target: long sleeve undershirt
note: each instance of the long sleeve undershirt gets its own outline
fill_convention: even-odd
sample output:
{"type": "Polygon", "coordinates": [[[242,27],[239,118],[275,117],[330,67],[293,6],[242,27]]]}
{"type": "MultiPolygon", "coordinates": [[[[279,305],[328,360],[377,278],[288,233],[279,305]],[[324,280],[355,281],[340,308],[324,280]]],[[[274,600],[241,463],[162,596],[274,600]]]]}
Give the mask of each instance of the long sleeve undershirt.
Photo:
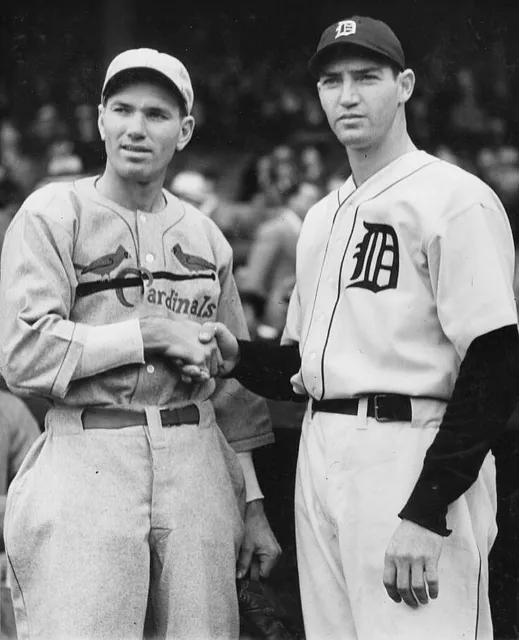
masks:
{"type": "MultiPolygon", "coordinates": [[[[476,479],[484,459],[494,442],[502,432],[519,398],[519,333],[516,325],[510,325],[480,336],[472,342],[461,365],[456,383],[438,432],[425,457],[423,469],[407,503],[398,516],[413,521],[444,536],[450,533],[446,526],[447,507],[463,494],[476,479]]],[[[240,349],[239,365],[228,375],[236,378],[246,387],[255,393],[276,400],[303,400],[307,398],[294,393],[289,379],[299,370],[301,364],[298,345],[280,346],[255,342],[239,341],[240,349]]]]}
{"type": "Polygon", "coordinates": [[[519,337],[517,325],[510,325],[480,336],[472,342],[461,365],[457,380],[437,435],[426,454],[422,471],[411,495],[399,516],[411,520],[443,535],[449,535],[450,531],[446,526],[447,507],[464,493],[475,481],[485,457],[502,432],[519,399],[519,337]]]}
{"type": "Polygon", "coordinates": [[[228,377],[234,377],[248,389],[261,396],[275,400],[283,400],[306,401],[307,397],[294,393],[290,380],[300,369],[301,363],[298,344],[280,346],[276,344],[239,340],[240,355],[238,364],[228,377]]]}

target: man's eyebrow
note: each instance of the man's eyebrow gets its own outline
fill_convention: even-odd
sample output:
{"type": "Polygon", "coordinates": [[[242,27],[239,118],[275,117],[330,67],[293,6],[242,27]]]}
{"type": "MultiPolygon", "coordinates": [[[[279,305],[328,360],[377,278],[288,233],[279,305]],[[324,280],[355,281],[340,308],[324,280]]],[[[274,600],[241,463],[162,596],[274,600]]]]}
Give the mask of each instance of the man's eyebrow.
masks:
{"type": "Polygon", "coordinates": [[[375,63],[371,64],[368,63],[352,70],[352,73],[367,73],[378,72],[382,69],[381,65],[375,63]]]}
{"type": "MultiPolygon", "coordinates": [[[[353,74],[370,73],[379,72],[382,70],[382,65],[375,63],[366,63],[354,68],[349,71],[353,74]]],[[[334,76],[341,75],[341,69],[330,69],[322,70],[321,76],[334,76]]]]}
{"type": "Polygon", "coordinates": [[[342,75],[340,74],[342,73],[338,70],[328,69],[330,70],[323,70],[321,73],[321,77],[326,77],[342,75]]]}

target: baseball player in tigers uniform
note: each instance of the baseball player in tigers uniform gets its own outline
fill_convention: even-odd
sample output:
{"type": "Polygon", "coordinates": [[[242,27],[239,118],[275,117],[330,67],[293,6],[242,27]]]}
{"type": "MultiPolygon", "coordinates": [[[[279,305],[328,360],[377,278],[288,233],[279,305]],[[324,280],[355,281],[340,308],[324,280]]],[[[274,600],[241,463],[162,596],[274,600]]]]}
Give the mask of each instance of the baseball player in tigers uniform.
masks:
{"type": "Polygon", "coordinates": [[[214,223],[206,216],[161,188],[171,156],[189,142],[193,129],[193,92],[187,69],[174,57],[145,48],[121,53],[108,67],[99,112],[99,130],[106,145],[107,163],[103,175],[69,183],[51,184],[32,194],[22,206],[6,235],[1,265],[1,370],[12,391],[43,394],[55,401],[46,418],[46,431],[32,448],[10,489],[6,511],[5,535],[19,638],[141,638],[149,596],[158,638],[235,638],[239,633],[236,579],[248,569],[253,553],[258,555],[263,575],[267,575],[280,552],[264,514],[250,451],[273,440],[265,404],[232,380],[216,382],[207,376],[197,384],[184,384],[172,358],[188,356],[209,372],[218,360],[215,345],[202,346],[197,339],[201,322],[219,318],[244,337],[247,329],[232,274],[232,250],[214,223]]]}
{"type": "MultiPolygon", "coordinates": [[[[300,444],[295,499],[298,560],[306,637],[310,640],[334,639],[369,640],[459,640],[492,638],[488,585],[488,555],[496,534],[496,494],[494,461],[489,449],[517,403],[519,340],[513,291],[514,249],[507,216],[496,194],[476,177],[415,148],[406,130],[405,105],[414,90],[414,73],[406,67],[402,46],[390,27],[380,21],[356,16],[331,25],[324,32],[310,66],[329,125],[347,152],[352,174],[344,184],[313,207],[305,219],[297,247],[297,283],[290,302],[282,346],[270,347],[236,340],[222,324],[210,323],[201,334],[202,341],[217,337],[224,362],[222,370],[265,397],[308,400],[300,444]]],[[[196,375],[196,367],[185,367],[183,373],[196,375]]]]}

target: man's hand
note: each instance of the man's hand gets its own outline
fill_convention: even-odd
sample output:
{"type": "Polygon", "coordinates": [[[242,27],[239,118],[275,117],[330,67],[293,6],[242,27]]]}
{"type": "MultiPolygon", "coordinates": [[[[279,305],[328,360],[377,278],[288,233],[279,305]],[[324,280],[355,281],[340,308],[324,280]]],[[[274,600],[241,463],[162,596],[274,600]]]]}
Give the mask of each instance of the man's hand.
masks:
{"type": "Polygon", "coordinates": [[[237,565],[237,578],[243,578],[247,573],[251,566],[251,562],[256,561],[259,563],[259,576],[264,578],[268,576],[278,560],[281,554],[281,549],[271,529],[263,509],[263,500],[254,500],[246,504],[245,521],[245,530],[241,548],[237,565]]]}
{"type": "Polygon", "coordinates": [[[422,604],[428,604],[429,598],[436,599],[439,593],[438,564],[442,548],[443,537],[409,520],[402,520],[391,540],[386,551],[383,581],[389,597],[396,602],[404,601],[408,606],[415,608],[422,604]]]}
{"type": "MultiPolygon", "coordinates": [[[[239,356],[239,346],[236,338],[223,323],[217,322],[208,322],[201,326],[198,337],[201,345],[211,345],[215,340],[218,347],[219,351],[213,360],[218,369],[217,373],[211,375],[225,375],[234,369],[237,364],[239,356]]],[[[182,379],[186,382],[199,381],[201,372],[200,368],[195,365],[188,362],[183,365],[179,362],[182,374],[182,379]]]]}
{"type": "Polygon", "coordinates": [[[196,368],[198,375],[196,381],[204,381],[218,374],[223,365],[215,338],[208,339],[203,342],[199,341],[200,324],[187,320],[172,320],[164,318],[148,317],[139,319],[145,352],[159,354],[179,365],[184,365],[188,364],[196,368]]]}

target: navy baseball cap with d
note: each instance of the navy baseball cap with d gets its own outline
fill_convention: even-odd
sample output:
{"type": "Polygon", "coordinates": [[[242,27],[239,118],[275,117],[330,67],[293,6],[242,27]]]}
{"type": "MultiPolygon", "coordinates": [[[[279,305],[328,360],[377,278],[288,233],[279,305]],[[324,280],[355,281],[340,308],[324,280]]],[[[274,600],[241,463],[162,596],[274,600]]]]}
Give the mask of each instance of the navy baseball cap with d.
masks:
{"type": "Polygon", "coordinates": [[[159,75],[168,82],[180,96],[186,108],[187,114],[191,112],[193,106],[194,94],[190,78],[186,68],[177,58],[153,49],[141,48],[127,50],[121,53],[114,58],[108,67],[102,89],[102,99],[104,100],[109,93],[119,75],[130,70],[148,70],[159,75]]]}
{"type": "Polygon", "coordinates": [[[369,17],[354,16],[348,19],[336,22],[325,29],[321,37],[316,51],[309,62],[309,70],[314,77],[318,77],[322,62],[334,48],[346,45],[351,45],[386,58],[402,70],[405,68],[405,58],[402,46],[396,35],[386,23],[369,17]]]}

